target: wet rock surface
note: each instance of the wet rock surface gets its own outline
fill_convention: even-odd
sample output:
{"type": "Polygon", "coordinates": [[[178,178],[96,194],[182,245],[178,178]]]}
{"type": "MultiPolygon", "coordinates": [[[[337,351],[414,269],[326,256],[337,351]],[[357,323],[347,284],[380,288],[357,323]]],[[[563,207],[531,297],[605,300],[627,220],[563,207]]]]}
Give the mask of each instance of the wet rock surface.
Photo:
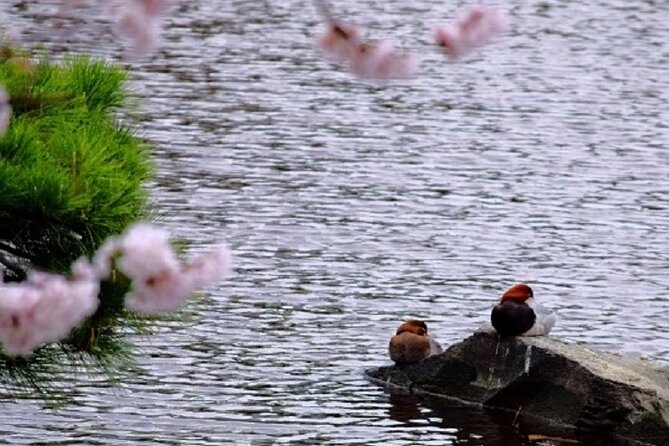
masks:
{"type": "Polygon", "coordinates": [[[496,334],[481,332],[453,345],[443,353],[411,365],[382,367],[368,370],[366,374],[371,381],[388,387],[450,397],[538,416],[573,426],[612,433],[636,440],[658,445],[669,445],[669,373],[652,362],[598,352],[580,345],[569,344],[550,337],[500,339],[496,334]]]}

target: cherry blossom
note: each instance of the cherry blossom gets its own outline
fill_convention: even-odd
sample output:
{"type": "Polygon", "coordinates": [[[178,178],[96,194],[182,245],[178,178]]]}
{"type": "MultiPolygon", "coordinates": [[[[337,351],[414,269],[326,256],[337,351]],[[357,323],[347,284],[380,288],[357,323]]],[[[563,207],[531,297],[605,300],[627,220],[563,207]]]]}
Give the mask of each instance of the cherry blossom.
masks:
{"type": "Polygon", "coordinates": [[[318,45],[323,52],[337,62],[343,62],[349,60],[362,44],[361,37],[362,29],[356,25],[336,22],[335,20],[327,23],[326,31],[317,39],[318,45]]]}
{"type": "Polygon", "coordinates": [[[385,40],[370,44],[363,44],[358,47],[358,52],[354,54],[350,61],[352,72],[362,78],[385,80],[405,78],[411,77],[415,70],[417,65],[413,57],[407,53],[403,53],[396,49],[391,41],[385,40]]]}
{"type": "Polygon", "coordinates": [[[226,276],[230,271],[231,258],[227,248],[219,247],[209,252],[201,255],[187,263],[180,265],[178,270],[170,272],[165,271],[157,275],[145,276],[143,280],[137,279],[132,282],[132,288],[126,297],[125,304],[128,309],[143,314],[158,314],[172,311],[181,306],[189,295],[197,289],[211,282],[219,280],[226,276]]]}
{"type": "Polygon", "coordinates": [[[217,281],[229,274],[231,262],[230,252],[224,247],[220,246],[208,252],[200,255],[180,266],[179,270],[145,277],[144,280],[135,280],[125,302],[128,309],[144,314],[155,314],[172,311],[179,307],[193,291],[212,282],[217,281]]]}
{"type": "Polygon", "coordinates": [[[148,54],[153,51],[159,42],[161,30],[161,15],[167,12],[172,5],[172,0],[106,0],[102,2],[83,0],[61,0],[58,16],[66,16],[78,9],[84,9],[87,14],[95,12],[95,8],[107,19],[112,21],[116,33],[128,42],[130,53],[135,56],[148,54]]]}
{"type": "Polygon", "coordinates": [[[485,45],[497,35],[507,29],[508,25],[508,20],[505,15],[497,11],[477,5],[468,8],[459,16],[455,22],[445,25],[438,26],[435,30],[435,37],[438,44],[444,48],[448,56],[455,60],[469,53],[476,48],[485,45]]]}
{"type": "Polygon", "coordinates": [[[72,264],[70,279],[58,274],[30,271],[26,281],[19,283],[5,283],[0,279],[0,340],[5,354],[12,356],[29,356],[34,350],[47,343],[60,341],[69,335],[71,331],[96,311],[99,305],[98,295],[100,288],[100,281],[110,276],[114,266],[131,281],[131,289],[124,299],[127,309],[144,314],[156,314],[172,311],[180,307],[193,291],[225,277],[231,272],[231,254],[227,248],[218,246],[185,262],[179,261],[170,244],[167,232],[146,223],[137,223],[120,236],[110,237],[95,254],[92,262],[85,258],[80,258],[72,264]]]}
{"type": "Polygon", "coordinates": [[[372,42],[364,41],[362,38],[363,28],[335,19],[330,11],[329,5],[323,1],[318,1],[317,5],[326,22],[326,28],[324,32],[317,40],[318,47],[328,56],[337,62],[347,64],[352,72],[359,77],[368,79],[387,80],[411,77],[417,65],[412,56],[397,49],[392,41],[386,39],[372,42]]]}
{"type": "Polygon", "coordinates": [[[126,298],[125,303],[127,308],[136,312],[146,314],[154,314],[172,311],[178,308],[193,291],[212,282],[220,280],[229,274],[231,263],[231,256],[227,248],[220,246],[185,263],[179,262],[169,243],[168,234],[164,231],[145,223],[139,223],[132,227],[118,239],[114,239],[100,249],[105,255],[97,258],[98,270],[105,271],[109,263],[104,257],[113,255],[117,256],[116,267],[131,280],[131,289],[126,298]]]}
{"type": "Polygon", "coordinates": [[[158,277],[174,274],[178,272],[180,266],[175,254],[169,243],[169,237],[166,231],[145,223],[138,223],[128,229],[118,242],[118,247],[121,255],[116,264],[119,270],[134,282],[143,282],[158,277]]]}
{"type": "Polygon", "coordinates": [[[150,16],[157,16],[164,13],[168,11],[171,6],[172,0],[132,0],[138,3],[143,7],[146,14],[150,16]]]}
{"type": "Polygon", "coordinates": [[[151,52],[156,46],[159,40],[161,29],[160,15],[165,12],[171,5],[171,0],[124,0],[117,18],[116,29],[119,34],[129,40],[132,53],[139,55],[151,52]]]}

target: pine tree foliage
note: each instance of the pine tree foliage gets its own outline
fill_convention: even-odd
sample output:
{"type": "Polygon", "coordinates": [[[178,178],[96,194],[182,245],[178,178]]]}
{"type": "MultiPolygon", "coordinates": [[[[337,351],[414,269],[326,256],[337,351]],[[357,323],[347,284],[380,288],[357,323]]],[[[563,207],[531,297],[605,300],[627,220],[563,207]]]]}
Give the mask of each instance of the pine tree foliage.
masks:
{"type": "MultiPolygon", "coordinates": [[[[23,280],[27,267],[62,272],[68,271],[72,262],[83,255],[91,255],[108,236],[121,233],[129,224],[147,215],[147,193],[142,184],[152,175],[147,145],[133,134],[133,129],[119,120],[126,99],[126,71],[106,62],[78,56],[68,57],[56,63],[44,58],[36,60],[13,48],[1,47],[0,52],[0,84],[9,94],[13,114],[8,128],[0,138],[0,268],[4,270],[5,280],[23,280]]],[[[13,396],[21,389],[39,393],[51,404],[57,402],[52,376],[78,368],[115,375],[131,365],[131,349],[124,338],[128,330],[141,331],[145,325],[123,308],[123,296],[128,288],[127,280],[121,278],[115,281],[103,283],[99,310],[62,343],[43,347],[29,358],[12,358],[0,354],[0,380],[13,396]]]]}

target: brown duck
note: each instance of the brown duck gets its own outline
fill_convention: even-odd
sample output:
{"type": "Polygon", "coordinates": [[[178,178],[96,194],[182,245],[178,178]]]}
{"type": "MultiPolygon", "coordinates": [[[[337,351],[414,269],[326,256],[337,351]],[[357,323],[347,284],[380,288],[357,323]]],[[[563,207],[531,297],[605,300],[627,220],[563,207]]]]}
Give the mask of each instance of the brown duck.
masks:
{"type": "Polygon", "coordinates": [[[391,359],[398,364],[407,364],[414,363],[433,355],[441,353],[443,350],[439,343],[429,336],[427,326],[423,321],[417,320],[410,320],[405,322],[398,328],[396,333],[391,339],[389,345],[389,354],[391,359]]]}

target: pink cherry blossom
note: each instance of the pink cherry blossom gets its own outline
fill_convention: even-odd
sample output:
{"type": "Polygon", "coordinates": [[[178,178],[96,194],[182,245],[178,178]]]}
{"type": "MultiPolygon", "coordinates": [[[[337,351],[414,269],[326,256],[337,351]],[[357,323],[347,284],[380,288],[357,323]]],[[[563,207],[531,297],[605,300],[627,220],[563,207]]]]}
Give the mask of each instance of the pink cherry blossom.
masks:
{"type": "Polygon", "coordinates": [[[101,279],[107,278],[112,274],[113,261],[114,259],[120,251],[120,238],[112,236],[108,238],[96,252],[93,257],[92,266],[96,275],[101,279]]]}
{"type": "Polygon", "coordinates": [[[133,280],[131,292],[126,296],[125,304],[127,308],[142,314],[154,314],[172,311],[178,308],[193,291],[212,282],[220,280],[229,274],[231,262],[231,258],[228,249],[221,246],[197,257],[190,262],[180,266],[178,270],[174,271],[165,270],[160,274],[144,277],[144,280],[133,280]]]}
{"type": "Polygon", "coordinates": [[[63,276],[55,274],[30,272],[26,281],[19,283],[0,283],[0,340],[5,354],[12,356],[29,356],[37,348],[44,344],[61,340],[66,336],[87,317],[95,312],[99,304],[98,296],[99,282],[96,276],[85,273],[93,270],[91,265],[86,265],[84,261],[78,261],[76,268],[78,276],[68,279],[63,276]]]}
{"type": "Polygon", "coordinates": [[[358,52],[354,54],[350,61],[352,72],[362,78],[385,80],[411,77],[414,72],[416,67],[416,63],[413,57],[407,53],[403,53],[396,49],[393,43],[387,40],[383,40],[372,44],[363,44],[358,47],[358,52]]]}
{"type": "Polygon", "coordinates": [[[497,11],[478,5],[470,7],[460,14],[456,21],[452,23],[440,26],[435,29],[435,35],[437,43],[444,48],[449,57],[456,59],[469,53],[473,50],[488,43],[497,35],[507,29],[508,25],[508,20],[505,15],[497,11]]]}
{"type": "MultiPolygon", "coordinates": [[[[116,265],[121,272],[131,280],[131,289],[125,300],[126,308],[144,314],[153,314],[171,311],[179,307],[193,291],[212,282],[218,281],[229,274],[231,262],[231,257],[227,248],[220,246],[183,264],[179,262],[169,243],[168,234],[164,231],[146,223],[140,223],[128,229],[125,234],[100,248],[103,255],[118,255],[116,265]]],[[[110,262],[96,256],[95,266],[101,271],[106,270],[110,262]]]]}
{"type": "Polygon", "coordinates": [[[149,315],[169,312],[174,310],[181,306],[193,290],[188,282],[180,272],[175,272],[156,276],[148,277],[143,281],[136,280],[132,282],[132,287],[130,291],[126,296],[125,303],[126,308],[141,314],[149,315]]]}
{"type": "Polygon", "coordinates": [[[231,256],[229,250],[222,246],[218,246],[184,263],[180,263],[170,245],[167,232],[146,223],[137,223],[120,236],[109,238],[96,253],[92,262],[83,257],[72,263],[71,278],[56,274],[30,271],[26,281],[19,283],[4,283],[0,275],[0,340],[5,354],[27,356],[43,344],[62,340],[87,317],[95,312],[99,304],[98,295],[101,280],[110,276],[114,262],[123,274],[131,280],[131,291],[126,295],[125,304],[128,309],[145,314],[155,314],[171,311],[179,307],[194,290],[226,277],[231,271],[231,256]]]}
{"type": "Polygon", "coordinates": [[[366,42],[361,39],[362,29],[354,25],[333,21],[328,22],[326,30],[318,39],[318,45],[325,54],[338,62],[347,64],[353,73],[362,78],[382,80],[386,80],[411,77],[416,67],[415,59],[410,55],[397,50],[392,42],[388,40],[383,40],[376,42],[366,42]]]}
{"type": "MultiPolygon", "coordinates": [[[[127,41],[132,55],[146,55],[155,49],[159,41],[161,30],[161,15],[167,12],[172,5],[172,0],[106,0],[95,4],[102,14],[113,21],[115,32],[127,41]]],[[[86,0],[62,0],[66,3],[86,4],[86,0]]]]}
{"type": "Polygon", "coordinates": [[[165,13],[171,7],[172,1],[170,0],[132,0],[139,4],[143,7],[146,14],[150,16],[156,16],[160,14],[165,13]]]}
{"type": "Polygon", "coordinates": [[[362,44],[361,37],[362,29],[356,25],[341,23],[333,21],[328,23],[325,31],[317,40],[318,45],[323,52],[337,62],[343,62],[349,60],[355,56],[362,44]]]}
{"type": "Polygon", "coordinates": [[[161,28],[160,22],[156,14],[149,14],[145,8],[140,4],[132,2],[124,6],[120,12],[117,20],[116,29],[119,34],[130,42],[131,52],[136,55],[140,55],[149,53],[154,50],[159,40],[161,28]]]}
{"type": "Polygon", "coordinates": [[[196,289],[218,280],[229,275],[231,271],[232,259],[230,252],[226,247],[219,245],[191,260],[182,267],[182,272],[192,289],[196,289]]]}
{"type": "Polygon", "coordinates": [[[146,223],[138,223],[131,227],[122,235],[118,244],[120,256],[116,263],[119,270],[134,282],[144,282],[154,278],[168,276],[179,272],[180,265],[174,252],[169,242],[169,237],[166,231],[146,223]]]}

